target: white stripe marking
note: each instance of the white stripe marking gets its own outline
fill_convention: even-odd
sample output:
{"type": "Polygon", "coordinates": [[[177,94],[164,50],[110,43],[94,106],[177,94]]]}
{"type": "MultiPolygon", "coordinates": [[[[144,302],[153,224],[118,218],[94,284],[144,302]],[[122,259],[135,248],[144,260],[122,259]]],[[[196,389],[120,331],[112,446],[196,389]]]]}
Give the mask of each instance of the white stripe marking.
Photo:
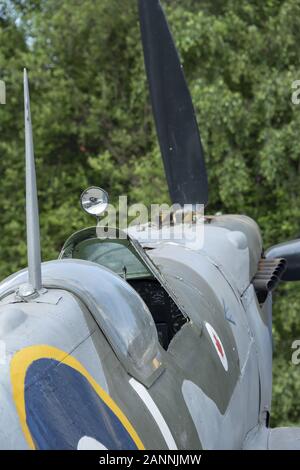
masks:
{"type": "Polygon", "coordinates": [[[140,383],[133,378],[128,381],[132,387],[140,397],[148,409],[152,416],[156,422],[164,438],[169,450],[178,450],[177,446],[169,428],[166,422],[159,409],[153,400],[146,388],[140,383]]]}

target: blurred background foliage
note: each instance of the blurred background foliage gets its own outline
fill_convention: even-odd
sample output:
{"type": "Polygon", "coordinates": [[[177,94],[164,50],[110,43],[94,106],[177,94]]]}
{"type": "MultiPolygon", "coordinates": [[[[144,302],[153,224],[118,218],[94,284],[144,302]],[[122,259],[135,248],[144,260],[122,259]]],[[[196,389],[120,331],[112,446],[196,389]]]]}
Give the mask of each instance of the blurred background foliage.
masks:
{"type": "MultiPolygon", "coordinates": [[[[0,186],[1,208],[0,279],[26,265],[24,193],[24,151],[22,69],[25,65],[29,70],[41,216],[41,229],[44,260],[56,258],[65,238],[73,231],[93,223],[80,211],[79,198],[81,191],[89,185],[100,185],[108,191],[113,203],[122,194],[127,194],[130,202],[157,203],[169,202],[168,194],[150,108],[141,48],[136,4],[136,0],[46,0],[0,0],[0,79],[6,80],[7,104],[0,107],[0,186]]],[[[289,239],[299,237],[300,211],[300,108],[291,103],[292,82],[300,77],[300,4],[298,0],[254,0],[250,2],[237,0],[164,0],[164,4],[180,52],[195,105],[206,155],[210,187],[209,212],[244,213],[254,218],[261,226],[265,247],[289,239]]],[[[300,289],[298,284],[282,285],[274,297],[274,389],[272,425],[300,423],[300,368],[291,364],[291,343],[300,337],[300,289]]]]}

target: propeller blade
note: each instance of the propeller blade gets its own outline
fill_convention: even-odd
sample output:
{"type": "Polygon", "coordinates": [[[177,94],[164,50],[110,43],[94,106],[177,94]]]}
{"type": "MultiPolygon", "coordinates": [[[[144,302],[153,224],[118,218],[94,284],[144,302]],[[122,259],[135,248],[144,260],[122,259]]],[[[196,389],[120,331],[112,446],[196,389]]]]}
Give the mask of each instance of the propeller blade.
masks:
{"type": "Polygon", "coordinates": [[[159,0],[139,0],[139,10],[141,33],[144,52],[145,65],[147,74],[154,117],[170,194],[173,203],[186,204],[208,204],[208,185],[203,151],[194,109],[189,90],[187,86],[182,67],[167,21],[161,6],[159,0]]]}

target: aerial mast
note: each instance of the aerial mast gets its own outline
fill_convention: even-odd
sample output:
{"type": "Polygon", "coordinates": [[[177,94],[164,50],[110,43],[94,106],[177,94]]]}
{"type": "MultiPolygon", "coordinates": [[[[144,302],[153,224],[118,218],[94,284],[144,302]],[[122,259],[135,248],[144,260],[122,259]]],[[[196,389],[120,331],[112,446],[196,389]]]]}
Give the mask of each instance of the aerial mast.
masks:
{"type": "Polygon", "coordinates": [[[33,141],[29,91],[27,70],[24,68],[24,108],[25,130],[25,151],[26,173],[26,217],[27,239],[28,272],[29,282],[27,295],[32,295],[39,292],[42,288],[41,269],[41,255],[40,238],[39,215],[37,191],[33,141]]]}

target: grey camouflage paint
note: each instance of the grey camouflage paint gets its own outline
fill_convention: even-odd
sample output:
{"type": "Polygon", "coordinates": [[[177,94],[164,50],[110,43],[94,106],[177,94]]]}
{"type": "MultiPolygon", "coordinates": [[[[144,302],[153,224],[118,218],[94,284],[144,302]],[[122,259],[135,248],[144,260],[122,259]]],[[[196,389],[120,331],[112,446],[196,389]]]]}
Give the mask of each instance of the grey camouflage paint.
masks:
{"type": "MultiPolygon", "coordinates": [[[[159,243],[147,250],[148,242],[143,242],[145,259],[149,257],[159,273],[166,289],[173,293],[188,315],[190,320],[174,337],[167,351],[163,350],[157,341],[157,355],[161,363],[159,371],[151,383],[145,383],[145,388],[158,408],[179,449],[209,449],[266,447],[266,414],[271,409],[271,372],[272,354],[271,341],[266,312],[259,305],[250,280],[262,252],[261,240],[256,225],[247,218],[222,216],[220,228],[216,217],[205,224],[204,246],[199,250],[192,250],[187,244],[159,243]],[[219,335],[228,360],[228,372],[224,369],[205,326],[206,321],[210,323],[219,335]],[[221,248],[225,238],[226,251],[221,248]],[[234,237],[227,236],[234,231],[234,237]]],[[[26,270],[10,277],[0,285],[0,326],[1,338],[7,344],[7,360],[1,371],[0,448],[27,448],[12,397],[9,369],[9,363],[15,353],[29,345],[46,344],[63,350],[80,361],[101,387],[106,390],[130,421],[147,449],[167,449],[168,445],[160,423],[130,385],[132,374],[125,360],[119,357],[113,341],[103,330],[113,304],[101,287],[101,279],[111,279],[113,296],[118,296],[119,286],[124,286],[134,307],[138,295],[126,282],[102,267],[84,261],[63,260],[42,264],[43,283],[49,290],[43,299],[22,302],[16,298],[15,291],[26,279],[26,270]]],[[[278,445],[278,434],[272,434],[273,447],[278,445]]]]}

